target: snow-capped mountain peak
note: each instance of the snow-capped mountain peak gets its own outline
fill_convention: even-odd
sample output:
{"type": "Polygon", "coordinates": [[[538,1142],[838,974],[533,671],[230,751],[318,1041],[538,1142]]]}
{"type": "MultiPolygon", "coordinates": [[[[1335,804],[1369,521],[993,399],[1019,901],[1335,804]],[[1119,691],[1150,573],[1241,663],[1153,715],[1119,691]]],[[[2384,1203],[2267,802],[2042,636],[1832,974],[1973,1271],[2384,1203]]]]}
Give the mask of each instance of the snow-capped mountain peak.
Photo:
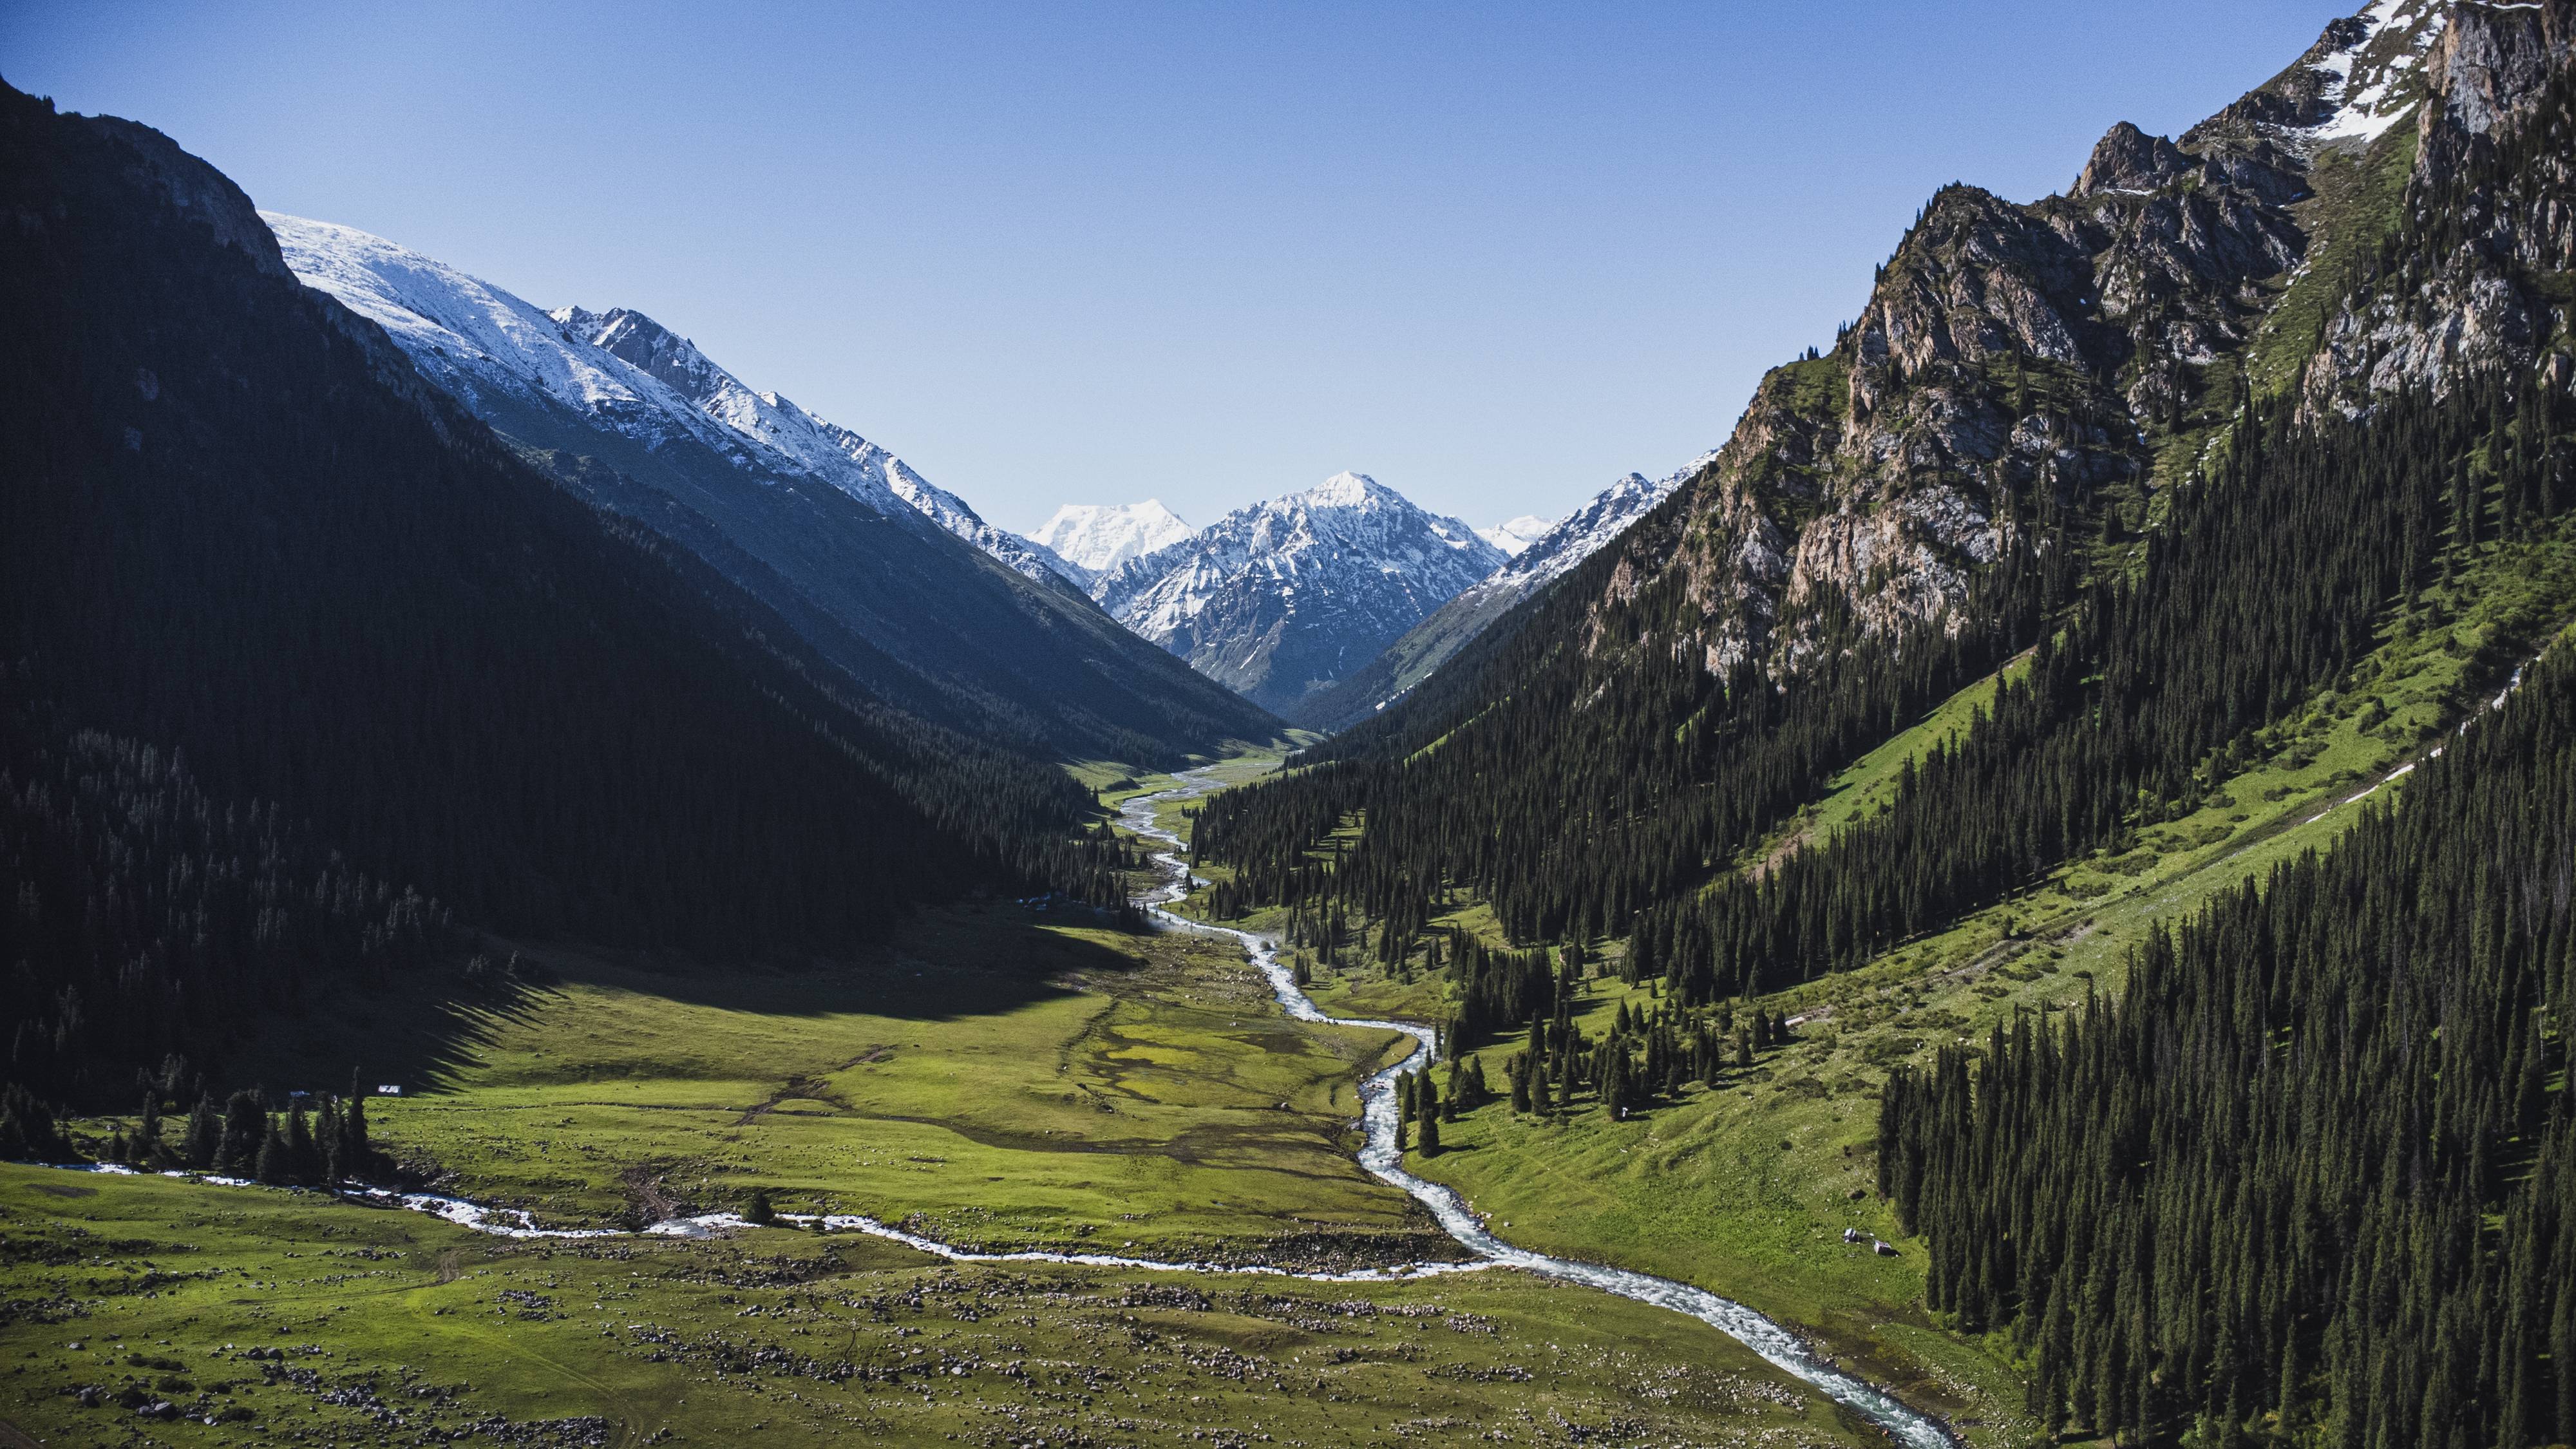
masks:
{"type": "Polygon", "coordinates": [[[690,342],[639,311],[621,308],[596,313],[573,305],[546,311],[444,264],[354,228],[263,212],[292,270],[304,281],[379,324],[431,380],[482,413],[478,399],[509,398],[543,408],[569,408],[588,421],[655,449],[687,437],[764,480],[811,478],[895,519],[937,527],[976,546],[1025,576],[1055,586],[1064,574],[1037,550],[983,520],[964,501],[931,485],[884,448],[806,411],[777,392],[752,390],[690,342]]]}
{"type": "Polygon", "coordinates": [[[1505,555],[1461,521],[1430,513],[1364,474],[1345,471],[1314,488],[1239,509],[1197,534],[1127,561],[1099,578],[1093,596],[1129,627],[1258,702],[1279,707],[1354,670],[1442,603],[1505,562],[1505,555]]]}
{"type": "Polygon", "coordinates": [[[1554,526],[1552,521],[1532,515],[1522,515],[1495,526],[1476,530],[1479,536],[1508,556],[1517,556],[1554,526]]]}
{"type": "Polygon", "coordinates": [[[1713,453],[1697,459],[1662,480],[1650,480],[1634,471],[1620,478],[1575,511],[1544,529],[1487,582],[1510,585],[1517,598],[1565,573],[1611,541],[1666,498],[1686,480],[1715,459],[1713,453]]]}
{"type": "Polygon", "coordinates": [[[2304,62],[2326,78],[2318,102],[2332,110],[2328,118],[2303,132],[2316,142],[2369,142],[2412,113],[2422,94],[2423,62],[2442,32],[2448,6],[2435,0],[2375,0],[2361,14],[2336,23],[2304,62]]]}
{"type": "Polygon", "coordinates": [[[1294,722],[1316,728],[1341,729],[1386,707],[1409,691],[1516,604],[1606,546],[1716,458],[1709,453],[1658,482],[1633,472],[1621,477],[1569,515],[1553,523],[1523,517],[1481,535],[1490,543],[1498,531],[1530,529],[1526,545],[1491,573],[1455,595],[1374,658],[1329,687],[1316,690],[1282,711],[1294,722]]]}
{"type": "Polygon", "coordinates": [[[1196,530],[1155,498],[1140,503],[1117,505],[1064,505],[1028,538],[1094,577],[1191,536],[1196,530]]]}
{"type": "Polygon", "coordinates": [[[1361,508],[1401,503],[1409,506],[1408,501],[1367,475],[1344,470],[1334,475],[1315,488],[1282,501],[1299,501],[1316,508],[1361,508]]]}

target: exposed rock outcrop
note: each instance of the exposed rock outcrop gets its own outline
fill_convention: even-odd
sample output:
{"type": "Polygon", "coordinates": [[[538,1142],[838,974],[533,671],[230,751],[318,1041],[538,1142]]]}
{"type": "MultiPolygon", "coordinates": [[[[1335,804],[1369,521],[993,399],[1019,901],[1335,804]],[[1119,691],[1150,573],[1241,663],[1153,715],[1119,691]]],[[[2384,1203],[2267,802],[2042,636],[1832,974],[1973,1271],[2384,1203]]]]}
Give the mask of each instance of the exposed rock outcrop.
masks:
{"type": "MultiPolygon", "coordinates": [[[[2476,149],[2511,144],[2539,94],[2566,70],[2571,0],[2517,7],[2383,0],[2363,14],[2334,22],[2293,66],[2174,140],[2120,122],[2100,140],[2068,193],[2020,206],[1967,184],[1939,191],[1882,269],[1866,308],[1829,351],[1776,369],[1763,380],[1729,442],[1686,484],[1668,527],[1638,529],[1620,543],[1585,641],[1590,652],[1657,649],[1721,672],[1750,661],[1783,675],[1847,619],[1871,634],[1922,625],[1954,628],[1981,572],[2016,551],[2120,539],[2145,520],[2163,442],[2224,424],[2256,337],[2332,227],[2387,224],[2316,205],[2311,181],[2327,158],[2366,168],[2399,145],[2419,148],[2413,195],[2424,204],[2476,149]]],[[[2515,269],[2566,270],[2576,222],[2563,202],[2571,147],[2535,148],[2534,180],[2464,212],[2477,221],[2463,258],[2416,295],[2330,320],[2308,382],[2316,401],[2358,407],[2374,389],[2443,385],[2490,360],[2524,360],[2546,328],[2515,269]]]]}
{"type": "Polygon", "coordinates": [[[2576,42],[2576,0],[2533,5],[2461,4],[2426,56],[2424,74],[2430,103],[2421,108],[2405,205],[2418,223],[2435,226],[2451,242],[2436,259],[2416,259],[2327,322],[2307,374],[2304,406],[2357,417],[2379,397],[2410,388],[2438,394],[2499,366],[2528,367],[2542,338],[2565,328],[2535,278],[2576,269],[2576,138],[2567,134],[2564,104],[2576,42]],[[2474,188],[2467,177],[2501,170],[2505,180],[2474,188]],[[2492,167],[2501,148],[2513,148],[2514,165],[2492,167]]]}

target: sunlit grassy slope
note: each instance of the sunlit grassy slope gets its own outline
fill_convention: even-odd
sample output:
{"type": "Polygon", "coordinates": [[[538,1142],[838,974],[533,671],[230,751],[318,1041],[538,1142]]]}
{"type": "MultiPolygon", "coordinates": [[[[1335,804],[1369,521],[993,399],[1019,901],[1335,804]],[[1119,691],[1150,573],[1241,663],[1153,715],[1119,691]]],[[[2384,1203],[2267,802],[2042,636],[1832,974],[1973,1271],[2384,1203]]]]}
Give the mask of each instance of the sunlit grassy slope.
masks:
{"type": "MultiPolygon", "coordinates": [[[[1921,1311],[1922,1256],[1910,1242],[1893,1258],[1841,1241],[1845,1227],[1888,1238],[1898,1231],[1873,1195],[1876,1091],[1889,1069],[2025,1011],[2057,1013],[2118,982],[2127,953],[2155,922],[2170,922],[2304,850],[2329,848],[2364,794],[2402,790],[2406,769],[2486,703],[2516,663],[2546,643],[2576,611],[2576,544],[2562,538],[2486,549],[2456,580],[2394,607],[2378,650],[2298,715],[2257,740],[2258,764],[2224,783],[2200,812],[2141,828],[2124,846],[2074,863],[2024,895],[1900,947],[1858,971],[1826,977],[1753,1005],[1801,1019],[1793,1041],[1715,1090],[1691,1086],[1681,1100],[1612,1124],[1595,1105],[1559,1121],[1516,1115],[1497,1102],[1443,1129],[1443,1154],[1416,1169],[1460,1188],[1517,1242],[1567,1255],[1615,1262],[1697,1282],[1810,1331],[1851,1362],[1953,1418],[1973,1441],[2017,1444],[2029,1433],[2018,1375],[1996,1346],[1950,1336],[1921,1311]]],[[[1964,727],[1995,686],[1991,677],[1969,686],[1836,777],[1825,796],[1746,864],[1824,845],[1886,799],[1899,768],[1964,727]]],[[[1397,983],[1372,966],[1320,977],[1319,1001],[1430,1019],[1444,1012],[1434,979],[1397,983]]],[[[1635,1010],[1657,1005],[1652,988],[1595,980],[1580,1019],[1596,1038],[1623,1001],[1635,1010]]],[[[1490,1082],[1521,1045],[1516,1035],[1481,1051],[1490,1082]]],[[[1446,918],[1491,936],[1479,906],[1446,918]]]]}

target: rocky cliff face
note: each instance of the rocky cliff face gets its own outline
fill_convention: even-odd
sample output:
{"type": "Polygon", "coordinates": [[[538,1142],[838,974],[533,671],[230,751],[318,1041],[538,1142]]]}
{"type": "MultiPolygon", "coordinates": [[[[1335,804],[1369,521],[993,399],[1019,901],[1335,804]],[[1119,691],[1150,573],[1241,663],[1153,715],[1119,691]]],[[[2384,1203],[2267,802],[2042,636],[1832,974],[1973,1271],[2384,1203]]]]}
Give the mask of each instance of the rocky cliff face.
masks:
{"type": "Polygon", "coordinates": [[[2117,547],[2147,521],[2157,491],[2188,476],[2196,442],[2225,425],[2243,388],[2278,354],[2294,368],[2308,338],[2280,336],[2283,299],[2320,293],[2330,279],[2311,275],[2327,245],[2389,223],[2366,205],[2366,178],[2416,150],[2411,196],[2476,218],[2462,254],[2416,292],[2322,324],[2306,385],[2319,406],[2364,407],[2371,390],[2433,385],[2531,345],[2537,294],[2511,281],[2515,268],[2565,270],[2576,223],[2564,208],[2569,145],[2537,146],[2529,184],[2491,202],[2432,199],[2443,173],[2474,147],[2507,144],[2553,75],[2564,75],[2570,0],[2512,7],[2387,0],[2335,23],[2289,69],[2175,140],[2119,123],[2100,140],[2067,192],[2021,206],[1966,184],[1936,194],[1882,269],[1866,308],[1829,349],[1768,374],[1726,445],[1684,485],[1686,498],[1667,525],[1623,538],[1586,645],[1594,651],[1668,650],[1720,672],[1748,659],[1790,673],[1839,618],[1871,633],[1955,622],[1981,570],[2052,535],[2077,548],[2117,547]],[[1619,638],[1613,621],[1646,591],[1668,591],[1670,633],[1619,638]]]}
{"type": "MultiPolygon", "coordinates": [[[[2439,259],[2408,260],[2360,305],[2340,309],[2324,327],[2305,381],[2304,405],[2358,415],[2376,396],[2411,388],[2439,394],[2495,366],[2529,366],[2540,338],[2565,329],[2566,277],[2576,262],[2576,137],[2566,133],[2564,104],[2576,34],[2576,5],[2557,0],[2546,5],[2459,5],[2429,48],[2423,71],[2428,100],[2418,111],[2406,201],[2419,223],[2438,225],[2449,247],[2439,259]],[[2509,147],[2515,159],[2506,184],[2483,191],[2467,190],[2462,178],[2509,147]]],[[[2569,371],[2560,357],[2551,381],[2566,387],[2569,371]]]]}

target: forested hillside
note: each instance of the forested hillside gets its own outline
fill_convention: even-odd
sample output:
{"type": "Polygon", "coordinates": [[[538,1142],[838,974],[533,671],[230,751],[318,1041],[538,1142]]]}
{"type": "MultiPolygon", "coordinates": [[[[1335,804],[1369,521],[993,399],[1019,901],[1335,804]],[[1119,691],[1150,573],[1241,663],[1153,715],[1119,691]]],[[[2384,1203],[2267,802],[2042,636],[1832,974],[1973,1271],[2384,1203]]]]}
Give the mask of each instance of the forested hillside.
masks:
{"type": "Polygon", "coordinates": [[[1904,1222],[1930,1238],[1929,1303],[1970,1333],[2003,1327],[2032,1359],[2034,1407],[2046,1422],[2161,1442],[2195,1426],[2208,1444],[2325,1423],[2332,1444],[2462,1446],[2576,1442],[2576,1116],[2565,1082],[2576,960],[2568,887],[2576,868],[2576,661],[2556,656],[2536,667],[2518,695],[2423,767],[2396,804],[2377,808],[2335,845],[2232,893],[2175,932],[2152,935],[2115,998],[2057,1027],[2028,1019],[1890,1080],[1881,1106],[1878,1179],[1904,1222]]]}
{"type": "Polygon", "coordinates": [[[12,222],[0,245],[0,665],[7,681],[0,780],[8,1078],[59,1101],[128,1103],[136,1067],[184,1051],[204,1062],[261,1010],[293,1001],[309,976],[452,966],[473,931],[740,959],[842,951],[876,937],[915,903],[982,886],[1059,888],[1115,899],[1096,845],[1077,841],[1091,800],[1055,769],[981,746],[855,695],[759,603],[665,541],[563,491],[418,377],[374,327],[296,282],[238,189],[164,138],[132,123],[56,115],[44,101],[0,94],[0,184],[12,222]]]}

